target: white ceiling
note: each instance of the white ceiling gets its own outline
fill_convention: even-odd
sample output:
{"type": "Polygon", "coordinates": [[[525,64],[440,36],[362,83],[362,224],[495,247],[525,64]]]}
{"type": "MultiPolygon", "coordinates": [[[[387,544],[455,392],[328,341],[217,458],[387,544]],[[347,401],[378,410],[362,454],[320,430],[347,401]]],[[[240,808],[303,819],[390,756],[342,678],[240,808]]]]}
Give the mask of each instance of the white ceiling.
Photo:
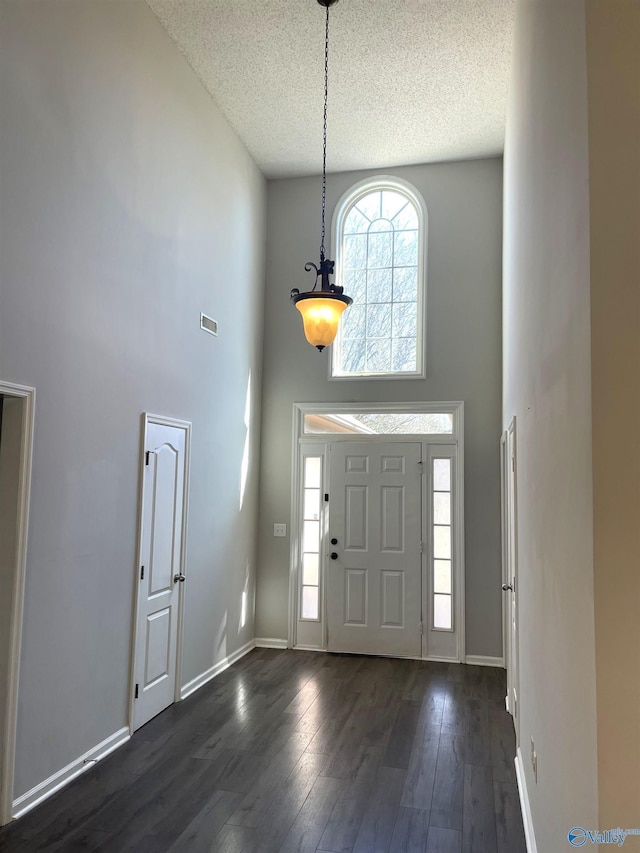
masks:
{"type": "MultiPolygon", "coordinates": [[[[515,0],[340,0],[330,11],[329,104],[327,171],[376,168],[455,159],[471,159],[502,154],[515,0]]],[[[320,173],[322,158],[322,117],[325,10],[314,0],[147,0],[268,178],[320,173]]]]}

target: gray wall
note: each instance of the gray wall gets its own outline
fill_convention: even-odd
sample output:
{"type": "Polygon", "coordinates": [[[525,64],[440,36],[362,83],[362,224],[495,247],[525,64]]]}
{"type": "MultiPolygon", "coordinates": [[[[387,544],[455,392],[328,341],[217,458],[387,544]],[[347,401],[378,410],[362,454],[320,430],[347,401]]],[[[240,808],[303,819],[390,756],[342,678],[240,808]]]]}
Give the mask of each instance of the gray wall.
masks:
{"type": "Polygon", "coordinates": [[[127,711],[138,504],[140,417],[145,410],[193,421],[193,435],[185,617],[183,683],[192,679],[253,638],[258,430],[262,320],[265,182],[247,153],[144,2],[28,2],[2,2],[0,65],[0,165],[2,185],[1,240],[0,377],[37,388],[37,400],[17,749],[16,796],[28,790],[127,724],[127,711]],[[249,380],[251,401],[248,484],[240,506],[242,461],[246,438],[245,412],[249,380]],[[213,315],[221,326],[217,340],[199,330],[199,311],[213,315]],[[249,618],[241,628],[241,597],[247,590],[249,618]]]}
{"type": "Polygon", "coordinates": [[[570,849],[565,837],[570,826],[598,827],[595,697],[591,420],[588,144],[584,4],[582,0],[557,2],[522,0],[517,7],[505,154],[504,281],[504,426],[517,416],[520,703],[520,736],[538,851],[570,849]],[[538,784],[534,781],[529,754],[533,736],[538,758],[538,784]]]}
{"type": "MultiPolygon", "coordinates": [[[[287,638],[289,540],[272,538],[273,522],[289,521],[293,401],[352,401],[465,400],[465,486],[467,630],[467,654],[498,656],[502,654],[501,619],[499,510],[499,443],[500,428],[502,163],[501,159],[400,168],[386,171],[412,183],[424,197],[429,213],[427,309],[427,380],[328,381],[327,353],[320,354],[305,342],[299,315],[288,301],[291,288],[309,289],[313,279],[303,270],[305,261],[318,262],[320,222],[320,179],[308,178],[271,181],[268,186],[268,222],[259,541],[259,564],[256,636],[287,638]]],[[[355,183],[377,172],[354,172],[328,176],[327,195],[329,218],[340,196],[355,183]]]]}

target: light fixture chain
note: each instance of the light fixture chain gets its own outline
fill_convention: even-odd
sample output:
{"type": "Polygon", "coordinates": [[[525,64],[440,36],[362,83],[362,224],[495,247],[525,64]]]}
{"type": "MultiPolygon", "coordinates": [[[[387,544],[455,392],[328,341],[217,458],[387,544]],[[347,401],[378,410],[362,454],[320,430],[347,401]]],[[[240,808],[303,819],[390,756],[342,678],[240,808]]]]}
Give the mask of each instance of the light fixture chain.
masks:
{"type": "Polygon", "coordinates": [[[320,256],[321,262],[325,260],[325,219],[326,197],[326,160],[327,138],[327,113],[328,91],[328,63],[329,41],[329,5],[326,5],[325,43],[325,60],[324,101],[323,126],[323,155],[322,178],[322,207],[320,256]]]}

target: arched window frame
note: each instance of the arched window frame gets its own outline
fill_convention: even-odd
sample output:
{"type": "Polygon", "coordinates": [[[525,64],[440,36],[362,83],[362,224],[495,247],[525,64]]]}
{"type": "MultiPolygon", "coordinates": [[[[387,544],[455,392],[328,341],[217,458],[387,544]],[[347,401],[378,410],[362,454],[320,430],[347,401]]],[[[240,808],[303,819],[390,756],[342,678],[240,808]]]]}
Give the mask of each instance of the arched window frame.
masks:
{"type": "MultiPolygon", "coordinates": [[[[339,369],[342,341],[342,322],[332,350],[329,366],[329,378],[338,380],[349,379],[420,379],[426,378],[426,306],[428,227],[428,212],[423,197],[414,186],[405,180],[393,176],[381,175],[368,178],[354,185],[343,194],[335,208],[332,221],[332,230],[336,268],[336,283],[344,284],[343,263],[344,257],[343,240],[344,223],[351,209],[365,196],[371,192],[389,190],[401,193],[414,205],[418,219],[417,307],[416,371],[344,372],[339,369]]],[[[349,295],[348,287],[344,290],[349,295]]]]}

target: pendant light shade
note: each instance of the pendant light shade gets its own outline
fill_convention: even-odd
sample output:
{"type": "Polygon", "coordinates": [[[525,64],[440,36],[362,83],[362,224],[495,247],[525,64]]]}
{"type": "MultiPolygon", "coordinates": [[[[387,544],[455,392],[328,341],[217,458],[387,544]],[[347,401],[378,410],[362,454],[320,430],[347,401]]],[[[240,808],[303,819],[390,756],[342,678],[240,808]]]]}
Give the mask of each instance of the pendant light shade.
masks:
{"type": "Polygon", "coordinates": [[[304,330],[307,341],[321,351],[333,342],[337,333],[341,315],[353,301],[350,297],[343,294],[343,288],[330,282],[329,277],[334,271],[334,262],[325,258],[325,217],[326,195],[326,155],[327,123],[328,79],[329,17],[329,7],[338,0],[316,0],[320,5],[326,8],[325,40],[324,99],[322,187],[322,205],[320,263],[319,267],[310,262],[304,266],[307,271],[315,270],[316,281],[311,291],[302,293],[296,288],[291,291],[291,300],[302,315],[304,330]]]}
{"type": "Polygon", "coordinates": [[[320,351],[333,342],[336,336],[341,315],[348,306],[352,300],[348,297],[344,297],[330,293],[306,293],[293,299],[295,305],[302,315],[305,336],[309,344],[316,347],[320,351]]]}

